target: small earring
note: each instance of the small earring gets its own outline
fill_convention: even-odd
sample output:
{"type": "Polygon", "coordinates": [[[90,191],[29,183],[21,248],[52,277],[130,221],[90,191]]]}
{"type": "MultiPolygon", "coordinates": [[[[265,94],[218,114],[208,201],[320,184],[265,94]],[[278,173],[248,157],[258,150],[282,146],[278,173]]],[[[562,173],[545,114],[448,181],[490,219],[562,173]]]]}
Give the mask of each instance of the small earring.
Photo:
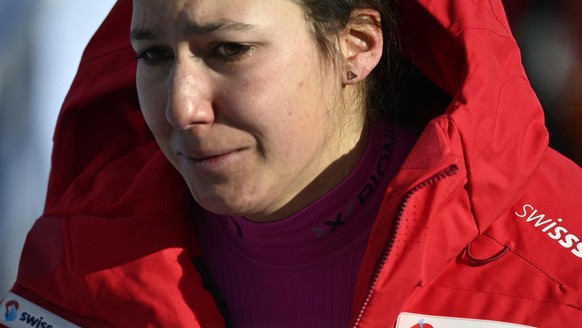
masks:
{"type": "Polygon", "coordinates": [[[353,72],[352,71],[348,71],[347,74],[347,78],[348,80],[352,80],[358,77],[358,75],[357,75],[353,72]]]}

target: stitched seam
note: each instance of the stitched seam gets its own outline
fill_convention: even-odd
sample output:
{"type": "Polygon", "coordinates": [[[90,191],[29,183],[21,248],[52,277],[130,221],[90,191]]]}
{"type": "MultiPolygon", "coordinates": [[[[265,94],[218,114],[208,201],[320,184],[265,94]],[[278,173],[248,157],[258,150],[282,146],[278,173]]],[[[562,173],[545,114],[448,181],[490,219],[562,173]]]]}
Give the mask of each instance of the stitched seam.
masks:
{"type": "Polygon", "coordinates": [[[499,296],[507,297],[511,298],[516,299],[531,301],[544,304],[553,304],[562,306],[566,306],[574,309],[578,311],[582,311],[582,308],[576,305],[572,304],[568,304],[556,301],[547,301],[526,297],[511,295],[506,294],[497,292],[487,291],[473,289],[456,287],[451,287],[442,285],[438,285],[431,285],[428,287],[433,287],[442,288],[450,290],[460,291],[467,292],[474,292],[484,294],[499,296]]]}
{"type": "MultiPolygon", "coordinates": [[[[494,118],[495,117],[491,131],[495,131],[497,127],[498,123],[498,116],[501,98],[501,95],[504,90],[505,86],[516,78],[520,78],[523,76],[516,74],[510,76],[500,84],[497,94],[494,118]]],[[[487,144],[487,146],[482,148],[484,149],[475,157],[474,163],[478,163],[483,155],[490,147],[492,143],[494,134],[492,132],[487,144]]],[[[467,158],[465,158],[465,162],[467,162],[467,158]]],[[[466,171],[470,174],[468,170],[466,171]]]]}
{"type": "Polygon", "coordinates": [[[511,33],[506,24],[505,25],[495,12],[494,6],[491,0],[489,0],[489,8],[486,9],[496,20],[503,28],[509,36],[511,33]],[[488,9],[490,8],[491,10],[488,9]]]}
{"type": "MultiPolygon", "coordinates": [[[[468,200],[470,208],[471,216],[476,227],[480,230],[475,213],[475,209],[472,190],[471,188],[465,188],[465,194],[468,200]]],[[[469,175],[468,168],[466,164],[469,161],[465,152],[462,153],[463,158],[464,170],[463,168],[465,179],[465,184],[469,184],[467,176],[469,175]]],[[[454,128],[457,134],[460,134],[460,131],[453,116],[449,114],[448,117],[450,123],[454,128]]],[[[445,138],[450,147],[452,148],[449,138],[445,138]]],[[[457,109],[460,105],[456,105],[457,109]]],[[[461,140],[462,143],[462,137],[461,140]]]]}
{"type": "Polygon", "coordinates": [[[488,1],[489,5],[489,7],[480,4],[476,1],[475,0],[471,1],[474,5],[482,8],[500,24],[509,36],[509,31],[507,27],[499,18],[495,13],[493,4],[492,4],[491,0],[488,1]]]}
{"type": "Polygon", "coordinates": [[[508,41],[510,41],[510,43],[515,44],[515,43],[512,39],[505,35],[500,34],[489,28],[483,27],[466,27],[461,30],[462,31],[457,32],[454,34],[455,38],[468,31],[475,30],[487,31],[497,36],[507,40],[508,41]]]}
{"type": "Polygon", "coordinates": [[[542,273],[547,277],[556,283],[561,286],[564,286],[565,284],[549,273],[543,269],[533,261],[524,255],[514,250],[511,246],[501,242],[490,234],[489,232],[484,232],[483,234],[487,236],[502,246],[509,246],[510,248],[510,252],[514,254],[525,261],[532,266],[538,270],[542,273]]]}

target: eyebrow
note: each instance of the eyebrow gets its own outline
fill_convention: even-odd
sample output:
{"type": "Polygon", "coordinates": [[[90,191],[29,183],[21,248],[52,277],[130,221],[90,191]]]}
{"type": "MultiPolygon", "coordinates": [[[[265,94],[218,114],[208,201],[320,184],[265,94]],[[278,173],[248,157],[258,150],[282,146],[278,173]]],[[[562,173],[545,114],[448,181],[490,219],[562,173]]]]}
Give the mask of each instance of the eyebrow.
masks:
{"type": "MultiPolygon", "coordinates": [[[[202,25],[189,25],[184,28],[184,33],[189,36],[194,35],[202,35],[212,33],[218,31],[244,31],[252,29],[256,26],[254,25],[230,21],[221,21],[219,22],[214,22],[202,25]]],[[[131,30],[130,35],[130,39],[134,41],[142,40],[146,40],[155,38],[157,28],[153,30],[149,30],[142,27],[136,27],[131,30]]]]}

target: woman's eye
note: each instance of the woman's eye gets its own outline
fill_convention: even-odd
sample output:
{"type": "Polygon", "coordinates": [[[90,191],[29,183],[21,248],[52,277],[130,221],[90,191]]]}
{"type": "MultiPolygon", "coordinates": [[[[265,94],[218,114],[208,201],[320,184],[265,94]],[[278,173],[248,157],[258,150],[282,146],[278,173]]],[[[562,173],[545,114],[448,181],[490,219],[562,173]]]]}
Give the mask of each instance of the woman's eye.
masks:
{"type": "Polygon", "coordinates": [[[218,45],[214,50],[213,53],[214,56],[218,57],[223,60],[230,61],[234,61],[240,59],[246,55],[251,55],[253,50],[253,46],[249,45],[242,44],[236,43],[226,43],[218,45]]]}
{"type": "Polygon", "coordinates": [[[138,62],[148,65],[156,65],[165,63],[165,62],[173,59],[173,54],[167,49],[160,47],[153,47],[138,53],[137,58],[138,62]]]}

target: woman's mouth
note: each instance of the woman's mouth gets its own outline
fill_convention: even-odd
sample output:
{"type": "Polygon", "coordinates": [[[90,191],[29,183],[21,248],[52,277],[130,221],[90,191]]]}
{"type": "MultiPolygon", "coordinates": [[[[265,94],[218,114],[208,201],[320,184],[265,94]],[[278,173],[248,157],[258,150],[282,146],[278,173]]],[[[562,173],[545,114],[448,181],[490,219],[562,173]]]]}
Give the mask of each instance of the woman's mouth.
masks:
{"type": "Polygon", "coordinates": [[[178,152],[181,164],[185,165],[190,173],[194,175],[203,175],[222,172],[231,165],[239,159],[243,150],[242,149],[238,150],[219,151],[191,152],[193,153],[178,152]]]}

